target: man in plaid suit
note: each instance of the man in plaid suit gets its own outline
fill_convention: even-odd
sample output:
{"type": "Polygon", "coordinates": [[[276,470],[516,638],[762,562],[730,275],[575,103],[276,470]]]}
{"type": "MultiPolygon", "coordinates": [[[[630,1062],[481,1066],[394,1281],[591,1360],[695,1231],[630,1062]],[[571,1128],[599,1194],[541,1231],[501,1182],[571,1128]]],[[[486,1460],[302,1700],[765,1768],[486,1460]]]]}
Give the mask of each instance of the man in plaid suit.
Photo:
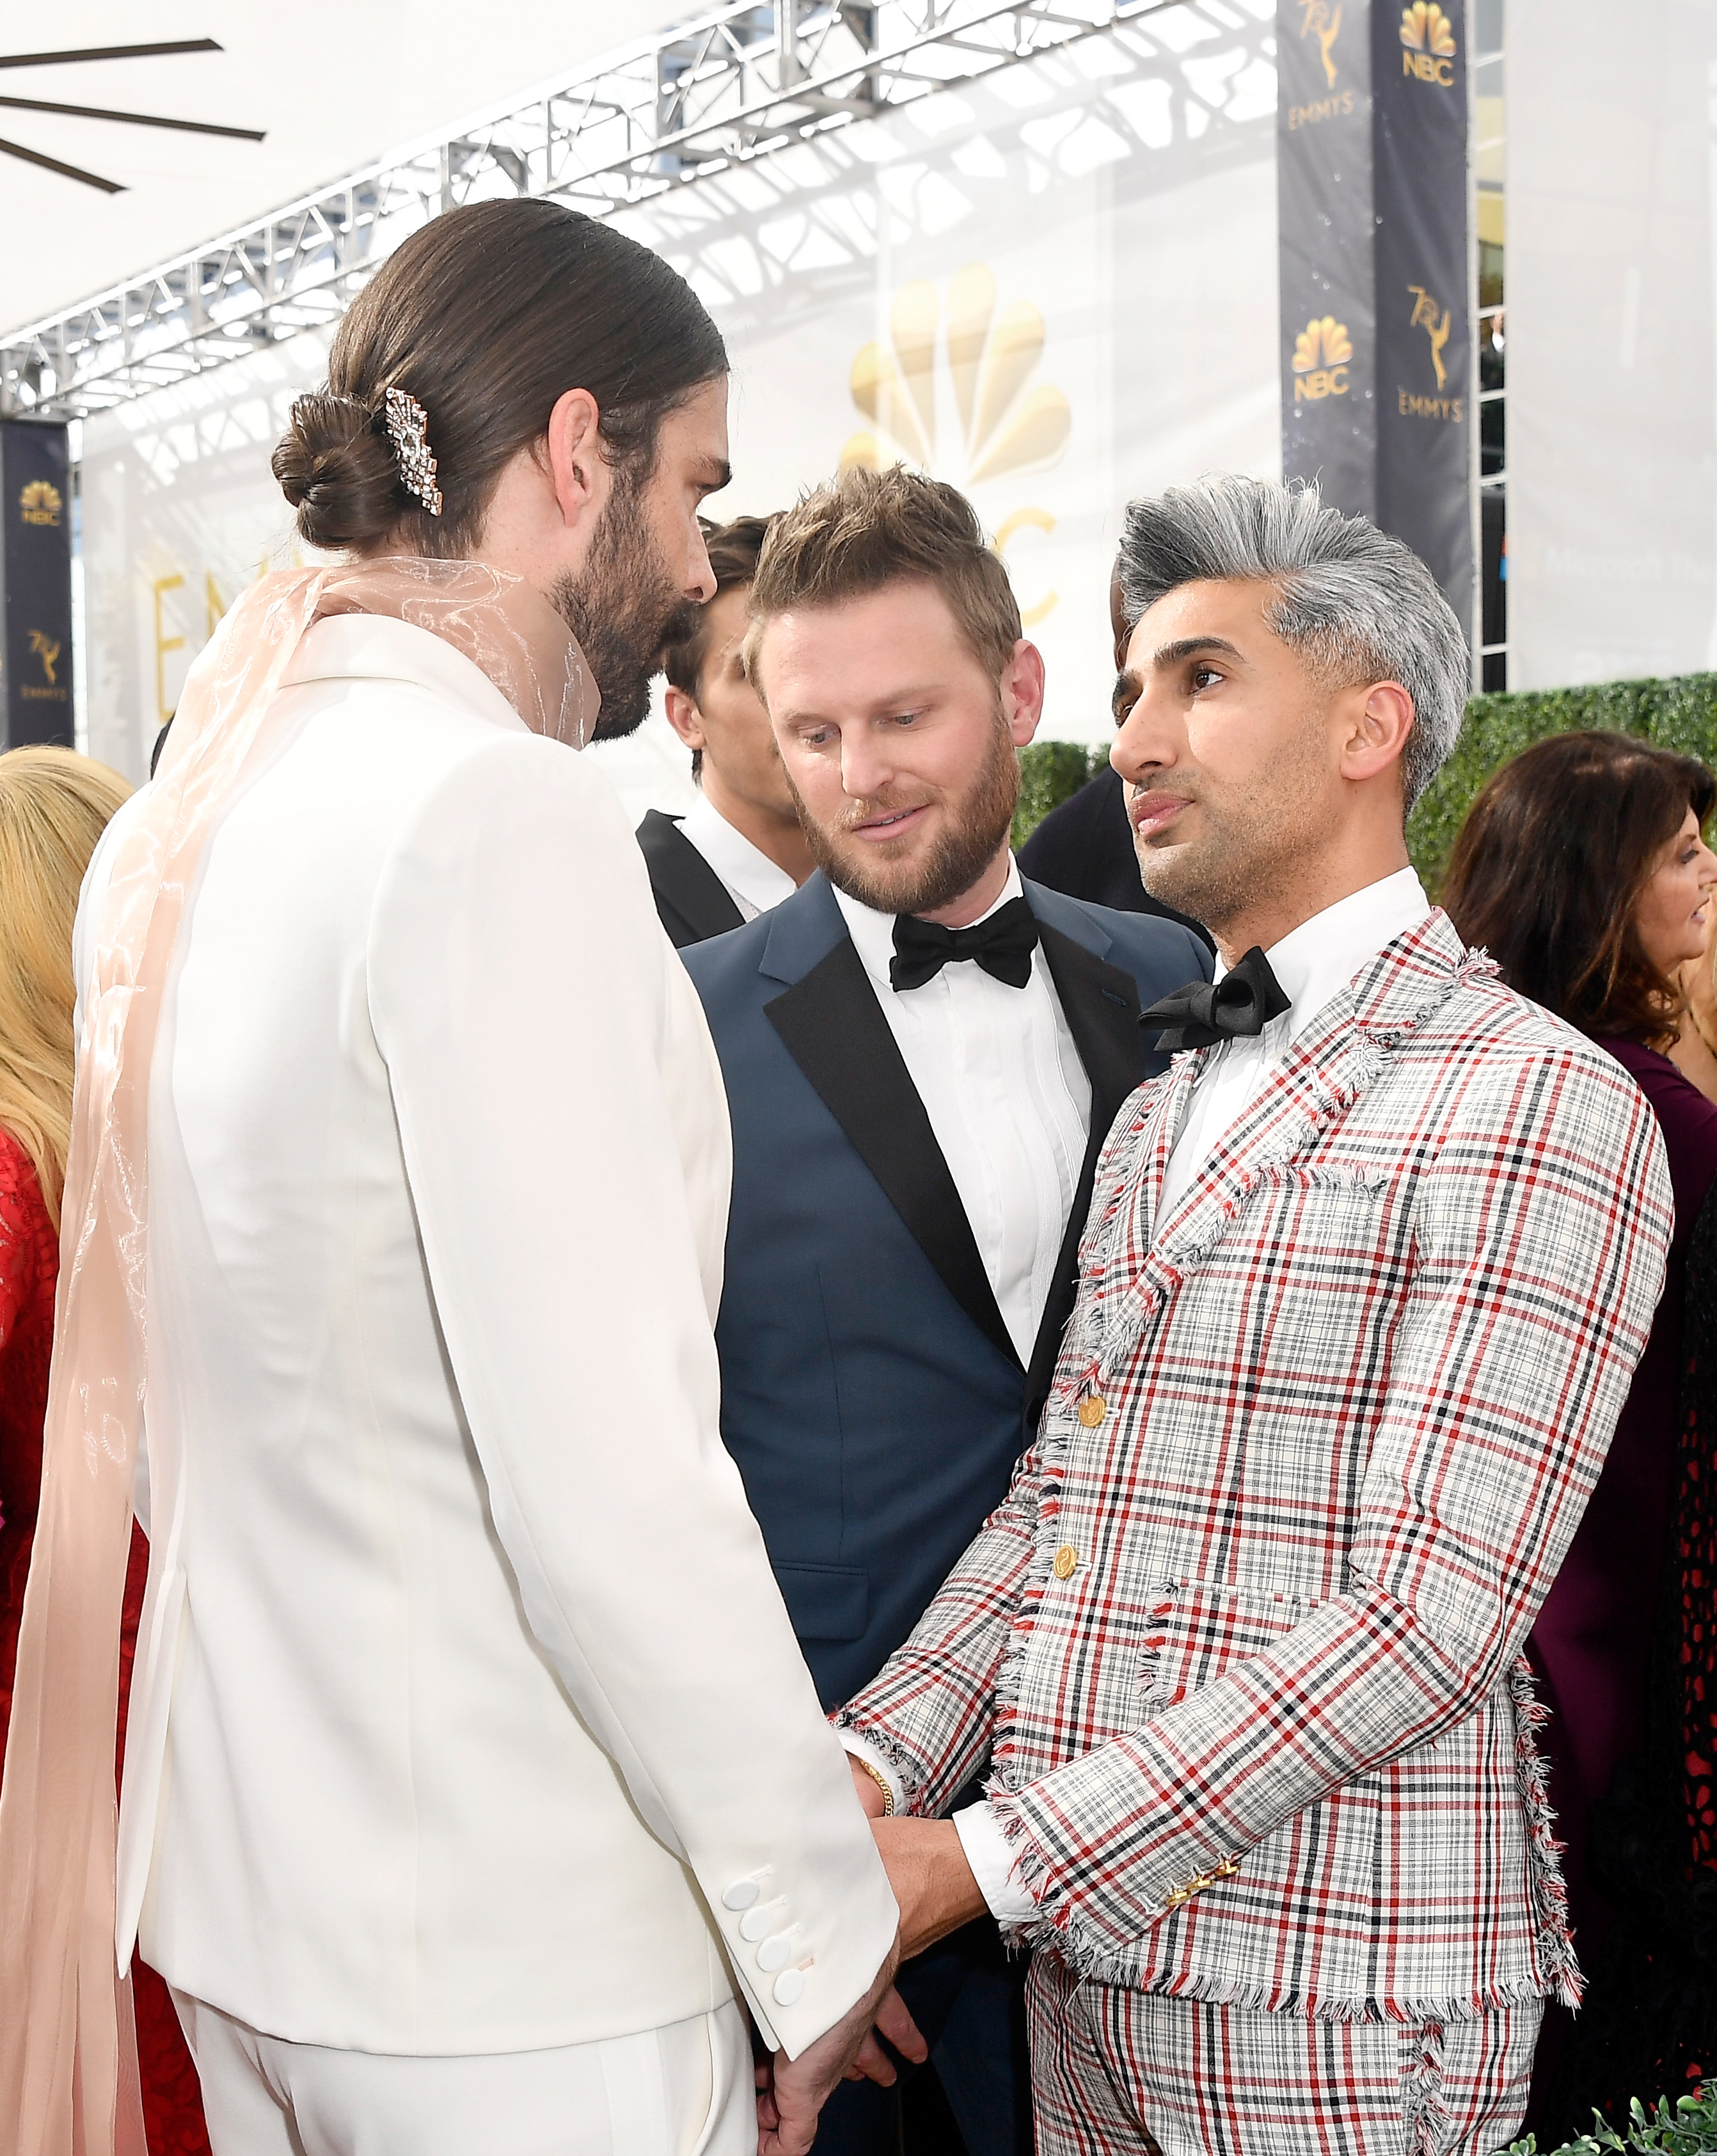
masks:
{"type": "Polygon", "coordinates": [[[839,1718],[889,1865],[908,1953],[987,1904],[1030,1947],[1034,2088],[1043,2156],[1162,2148],[1167,2156],[1489,2155],[1519,2123],[1544,1998],[1580,1993],[1520,1648],[1591,1492],[1660,1291],[1673,1201],[1651,1111],[1618,1065],[1511,991],[1427,901],[1406,857],[1402,820],[1455,739],[1469,672],[1460,628],[1423,567],[1399,542],[1321,506],[1315,490],[1222,478],[1130,506],[1120,560],[1131,632],[1116,749],[1146,885],[1214,931],[1228,976],[1154,1007],[1185,1052],[1121,1108],[1098,1169],[1077,1296],[1041,1425],[1009,1491],[907,1641],[839,1718]],[[989,1754],[987,1798],[949,1822],[936,1816],[989,1754]]]}

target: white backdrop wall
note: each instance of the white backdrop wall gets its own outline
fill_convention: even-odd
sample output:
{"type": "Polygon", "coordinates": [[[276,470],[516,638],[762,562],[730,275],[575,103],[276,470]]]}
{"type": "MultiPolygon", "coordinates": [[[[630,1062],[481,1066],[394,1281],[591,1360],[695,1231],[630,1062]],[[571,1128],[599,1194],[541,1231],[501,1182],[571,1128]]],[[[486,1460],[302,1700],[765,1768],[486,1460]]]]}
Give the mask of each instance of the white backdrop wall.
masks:
{"type": "Polygon", "coordinates": [[[1717,3],[1706,0],[1506,0],[1507,420],[1509,686],[1524,689],[1686,671],[1717,665],[1717,391],[1714,391],[1714,192],[1717,192],[1717,3]]]}
{"type": "MultiPolygon", "coordinates": [[[[846,458],[912,460],[966,488],[1002,551],[1050,677],[1044,735],[1096,742],[1110,730],[1107,585],[1121,506],[1130,495],[1218,468],[1279,473],[1274,71],[1269,62],[1271,0],[1257,0],[1232,34],[1177,9],[1157,69],[1105,76],[1100,41],[925,104],[677,194],[625,221],[690,276],[726,334],[733,365],[733,488],[711,506],[727,514],[775,510],[846,458]]],[[[90,422],[85,434],[82,486],[90,750],[136,777],[192,657],[243,582],[295,557],[289,514],[267,468],[293,394],[321,378],[325,346],[306,338],[90,422]]],[[[683,806],[690,789],[684,754],[659,720],[634,741],[600,750],[632,808],[683,806]]]]}

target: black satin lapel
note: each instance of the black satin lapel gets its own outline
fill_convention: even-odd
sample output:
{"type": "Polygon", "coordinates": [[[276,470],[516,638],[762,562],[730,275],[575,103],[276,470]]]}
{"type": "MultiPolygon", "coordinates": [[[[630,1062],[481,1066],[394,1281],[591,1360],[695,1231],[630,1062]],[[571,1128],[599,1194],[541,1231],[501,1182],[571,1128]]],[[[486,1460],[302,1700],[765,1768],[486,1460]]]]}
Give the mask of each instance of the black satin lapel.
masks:
{"type": "Polygon", "coordinates": [[[1135,982],[1125,970],[1100,959],[1064,932],[1039,921],[1041,943],[1064,1016],[1093,1090],[1087,1147],[1050,1290],[1028,1367],[1025,1400],[1027,1430],[1032,1430],[1050,1386],[1061,1338],[1075,1301],[1079,1245],[1092,1199],[1097,1162],[1112,1123],[1125,1101],[1163,1061],[1137,1020],[1140,1007],[1135,982]]]}
{"type": "Polygon", "coordinates": [[[714,870],[679,828],[677,821],[657,810],[648,811],[636,833],[664,925],[678,947],[710,938],[743,925],[744,916],[714,870]],[[670,911],[689,932],[681,935],[669,917],[670,911]]]}
{"type": "Polygon", "coordinates": [[[1123,1101],[1165,1061],[1137,1021],[1140,1008],[1135,981],[1125,969],[1104,961],[1057,928],[1039,921],[1040,941],[1064,1013],[1093,1089],[1093,1141],[1097,1147],[1123,1101]]]}
{"type": "Polygon", "coordinates": [[[959,1194],[908,1070],[854,946],[845,936],[817,966],[764,1009],[778,1034],[956,1301],[989,1340],[1017,1366],[1018,1358],[1003,1321],[959,1194]]]}

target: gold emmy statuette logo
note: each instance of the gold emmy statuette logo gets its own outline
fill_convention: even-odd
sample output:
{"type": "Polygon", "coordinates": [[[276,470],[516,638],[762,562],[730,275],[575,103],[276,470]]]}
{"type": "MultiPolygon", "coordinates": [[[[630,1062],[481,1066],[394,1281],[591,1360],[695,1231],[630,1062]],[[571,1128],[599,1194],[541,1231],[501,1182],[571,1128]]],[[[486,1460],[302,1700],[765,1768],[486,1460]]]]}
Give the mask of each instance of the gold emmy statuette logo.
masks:
{"type": "MultiPolygon", "coordinates": [[[[1060,388],[1030,382],[1045,346],[1045,327],[1040,310],[1029,300],[1016,300],[997,311],[996,280],[987,265],[972,262],[950,280],[945,306],[933,282],[920,280],[900,290],[890,307],[889,341],[866,343],[853,362],[849,386],[853,405],[870,425],[849,437],[839,455],[842,470],[906,462],[929,471],[946,464],[947,475],[966,487],[1048,463],[1064,449],[1071,432],[1071,407],[1060,388]],[[938,457],[938,381],[951,390],[956,439],[938,457]]],[[[1044,509],[1023,506],[1001,520],[993,544],[999,555],[1022,528],[1053,532],[1056,519],[1044,509]]],[[[1053,590],[1021,615],[1028,627],[1043,619],[1057,603],[1053,590]]]]}
{"type": "Polygon", "coordinates": [[[38,629],[28,631],[28,650],[41,660],[46,686],[28,682],[19,682],[18,691],[20,700],[65,703],[68,692],[57,680],[57,665],[62,649],[61,643],[38,629]]]}
{"type": "Polygon", "coordinates": [[[24,522],[40,526],[58,526],[60,522],[63,504],[59,490],[48,480],[38,480],[27,483],[22,490],[19,500],[20,513],[24,522]]]}
{"type": "Polygon", "coordinates": [[[1299,0],[1302,13],[1300,38],[1316,35],[1328,85],[1333,90],[1336,85],[1338,71],[1332,52],[1341,28],[1341,9],[1339,4],[1332,8],[1329,0],[1299,0]]]}
{"type": "Polygon", "coordinates": [[[1452,63],[1458,51],[1452,23],[1436,0],[1413,0],[1403,10],[1399,34],[1403,50],[1402,72],[1422,81],[1445,87],[1453,86],[1452,63]]]}
{"type": "Polygon", "coordinates": [[[1425,329],[1429,337],[1438,389],[1440,393],[1447,386],[1447,372],[1442,356],[1450,333],[1451,316],[1448,308],[1443,309],[1439,321],[1438,301],[1425,288],[1412,285],[1407,289],[1415,296],[1410,326],[1425,329]]]}
{"type": "Polygon", "coordinates": [[[1397,407],[1400,416],[1442,423],[1461,423],[1464,415],[1464,398],[1444,395],[1448,377],[1443,355],[1451,333],[1451,310],[1440,306],[1434,295],[1427,288],[1414,284],[1406,288],[1413,298],[1409,326],[1426,331],[1437,384],[1434,394],[1397,388],[1397,407]]]}
{"type": "Polygon", "coordinates": [[[1348,393],[1349,367],[1353,356],[1349,329],[1329,314],[1309,321],[1304,330],[1296,336],[1293,362],[1295,404],[1348,393]]]}

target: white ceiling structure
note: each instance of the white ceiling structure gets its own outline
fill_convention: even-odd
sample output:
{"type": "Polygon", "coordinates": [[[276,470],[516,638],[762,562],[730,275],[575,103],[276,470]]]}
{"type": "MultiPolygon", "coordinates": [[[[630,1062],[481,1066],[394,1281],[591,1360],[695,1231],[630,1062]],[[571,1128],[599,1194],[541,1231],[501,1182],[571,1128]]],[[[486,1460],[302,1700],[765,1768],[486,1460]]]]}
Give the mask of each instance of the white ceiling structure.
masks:
{"type": "Polygon", "coordinates": [[[0,156],[0,326],[8,331],[58,311],[418,139],[438,134],[608,50],[697,12],[696,0],[151,0],[0,1],[0,55],[213,38],[222,51],[0,70],[0,96],[120,110],[264,131],[262,143],[0,107],[0,138],[120,183],[113,195],[8,156],[0,156]]]}
{"type": "MultiPolygon", "coordinates": [[[[439,130],[172,259],[157,256],[101,291],[0,335],[0,412],[83,417],[332,324],[392,248],[427,219],[461,203],[515,195],[548,196],[602,218],[649,201],[703,192],[713,178],[780,162],[792,189],[807,178],[792,163],[798,149],[840,144],[863,160],[866,127],[884,115],[1053,53],[1086,60],[1079,73],[1105,77],[1274,17],[1269,0],[727,0],[710,13],[633,38],[439,130]]],[[[1194,98],[1207,121],[1233,90],[1220,68],[1194,98]]],[[[95,191],[67,160],[45,182],[95,191]]],[[[1210,75],[1210,62],[1187,56],[1187,77],[1210,75]]],[[[0,71],[0,106],[13,106],[8,74],[0,71]]],[[[141,64],[112,55],[91,66],[141,64]]]]}

